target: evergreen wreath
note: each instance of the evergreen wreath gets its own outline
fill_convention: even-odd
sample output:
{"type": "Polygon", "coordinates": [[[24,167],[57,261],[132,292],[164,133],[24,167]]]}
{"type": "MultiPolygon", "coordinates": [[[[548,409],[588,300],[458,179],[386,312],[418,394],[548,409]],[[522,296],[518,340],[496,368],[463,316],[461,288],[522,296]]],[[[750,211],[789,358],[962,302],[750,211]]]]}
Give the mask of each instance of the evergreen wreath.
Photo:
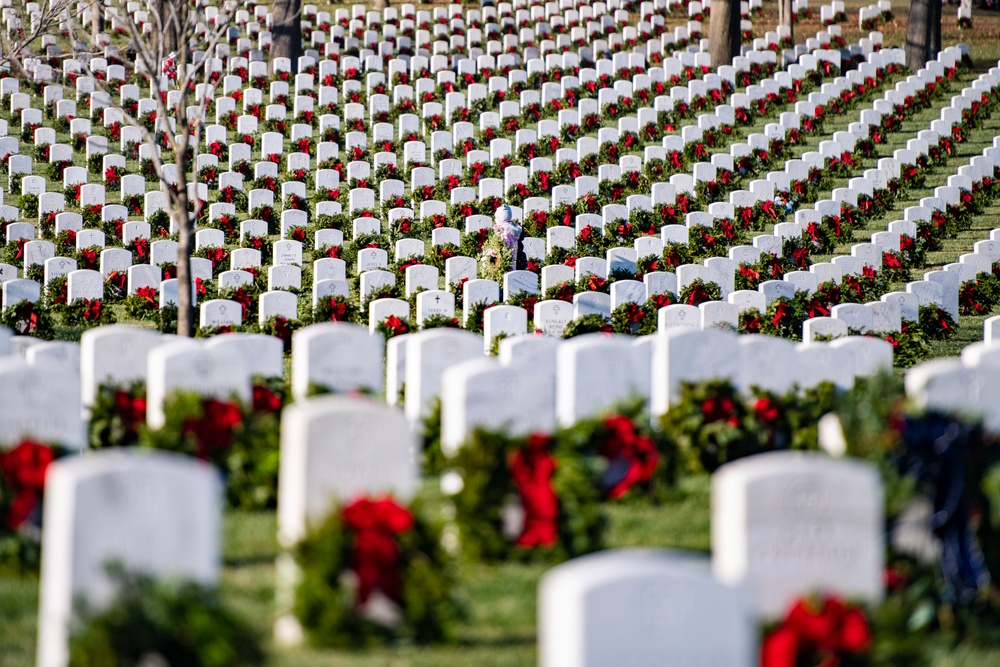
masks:
{"type": "Polygon", "coordinates": [[[577,336],[593,333],[601,333],[610,335],[613,330],[612,325],[609,319],[600,314],[594,313],[583,315],[574,319],[567,324],[562,333],[563,339],[567,339],[577,336]]]}
{"type": "Polygon", "coordinates": [[[0,571],[9,571],[16,574],[37,570],[40,564],[40,543],[45,474],[49,465],[67,452],[63,447],[28,439],[24,439],[0,454],[0,571]]]}
{"type": "Polygon", "coordinates": [[[133,446],[138,444],[140,431],[146,422],[146,394],[144,381],[136,381],[129,384],[116,386],[105,384],[99,385],[91,412],[89,427],[89,441],[92,448],[133,446]]]}
{"type": "Polygon", "coordinates": [[[295,558],[302,577],[295,594],[294,612],[313,645],[335,647],[364,647],[393,642],[406,642],[422,644],[455,640],[455,624],[462,612],[454,591],[455,578],[452,561],[442,546],[440,530],[423,518],[419,503],[406,508],[390,497],[376,498],[361,497],[343,507],[336,508],[295,547],[295,558]],[[390,618],[376,619],[366,612],[366,606],[376,594],[393,602],[390,618]]]}
{"type": "Polygon", "coordinates": [[[9,306],[0,313],[0,324],[14,331],[16,335],[31,336],[46,340],[54,339],[55,333],[52,315],[47,308],[43,307],[41,303],[35,303],[23,300],[9,306]]]}
{"type": "Polygon", "coordinates": [[[598,550],[603,546],[605,519],[599,507],[600,493],[585,460],[570,442],[538,434],[525,437],[511,437],[506,432],[477,429],[449,462],[452,469],[460,472],[462,483],[452,498],[462,553],[474,560],[504,561],[512,558],[556,562],[598,550]],[[520,530],[505,529],[505,517],[516,502],[525,512],[520,530]]]}
{"type": "Polygon", "coordinates": [[[237,399],[225,400],[201,396],[191,391],[176,391],[167,397],[164,406],[165,424],[157,429],[142,428],[139,441],[142,446],[181,452],[215,464],[226,477],[228,501],[232,507],[253,508],[267,508],[275,506],[278,465],[278,415],[283,401],[262,401],[255,395],[255,405],[243,406],[237,399]]]}
{"type": "Polygon", "coordinates": [[[566,448],[589,458],[593,482],[605,499],[614,501],[651,500],[657,502],[665,500],[677,477],[678,455],[673,442],[662,434],[649,428],[643,399],[634,399],[622,403],[603,415],[579,421],[570,427],[558,429],[554,437],[566,448]]]}
{"type": "Polygon", "coordinates": [[[117,594],[109,605],[99,610],[81,604],[77,610],[79,617],[71,630],[69,666],[74,667],[115,667],[141,664],[153,654],[166,664],[193,667],[250,667],[263,664],[265,657],[259,633],[221,601],[218,589],[190,581],[159,581],[147,575],[127,572],[119,566],[111,566],[108,571],[117,586],[117,594]]]}

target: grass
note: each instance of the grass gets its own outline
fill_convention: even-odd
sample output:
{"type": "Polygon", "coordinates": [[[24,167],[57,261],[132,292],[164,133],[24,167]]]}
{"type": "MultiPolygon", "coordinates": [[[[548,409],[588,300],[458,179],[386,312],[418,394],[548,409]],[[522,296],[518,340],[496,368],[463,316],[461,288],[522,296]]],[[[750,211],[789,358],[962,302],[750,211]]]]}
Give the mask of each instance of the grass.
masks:
{"type": "MultiPolygon", "coordinates": [[[[426,667],[441,665],[474,665],[486,667],[510,667],[535,664],[536,600],[537,584],[545,568],[539,565],[509,564],[488,565],[465,563],[459,572],[468,615],[460,629],[458,642],[451,646],[389,648],[362,652],[321,650],[306,648],[272,651],[268,664],[274,667],[426,667]]],[[[273,512],[229,512],[225,522],[223,592],[228,602],[252,623],[262,636],[270,637],[275,556],[279,553],[275,537],[276,519],[273,512]]],[[[609,522],[608,541],[610,548],[641,547],[679,548],[707,552],[709,548],[709,481],[706,476],[683,479],[673,498],[665,506],[629,505],[607,505],[609,522]]],[[[37,603],[37,579],[0,578],[0,663],[7,667],[26,667],[33,664],[35,645],[35,611],[37,603]]],[[[1000,648],[934,646],[932,656],[932,667],[983,667],[1000,663],[1000,648]]]]}
{"type": "MultiPolygon", "coordinates": [[[[460,569],[461,585],[468,612],[457,645],[442,647],[383,649],[361,653],[324,651],[305,648],[272,653],[270,664],[284,667],[417,666],[453,664],[492,666],[530,665],[535,663],[536,586],[546,567],[539,565],[509,564],[488,565],[468,563],[460,569]]],[[[273,603],[274,560],[278,552],[276,538],[276,518],[274,512],[229,512],[225,519],[223,589],[226,599],[254,625],[262,636],[270,636],[273,603]]],[[[692,549],[707,552],[709,546],[708,477],[685,479],[668,506],[609,506],[609,545],[616,547],[654,546],[692,549]]],[[[32,665],[35,647],[35,610],[37,606],[37,579],[0,577],[0,665],[16,667],[32,665]]],[[[428,493],[434,493],[433,484],[428,483],[428,493]]]]}
{"type": "MultiPolygon", "coordinates": [[[[304,649],[272,651],[269,664],[278,667],[398,667],[444,665],[514,666],[535,664],[536,586],[545,568],[537,565],[464,563],[460,570],[461,586],[468,612],[456,645],[444,647],[406,647],[354,653],[304,649]]],[[[251,621],[262,637],[270,637],[273,609],[274,560],[278,552],[274,512],[229,512],[225,518],[223,588],[226,599],[251,621]]],[[[610,523],[608,541],[609,547],[672,547],[707,552],[709,548],[709,482],[707,476],[683,479],[671,501],[662,506],[614,505],[606,507],[610,523]]],[[[25,667],[34,663],[38,590],[37,577],[0,575],[0,666],[25,667]]],[[[925,189],[911,193],[909,200],[898,202],[893,210],[856,233],[855,242],[867,241],[872,232],[885,230],[889,221],[902,218],[901,211],[930,193],[1000,133],[1000,117],[991,117],[962,144],[954,156],[928,176],[925,189]]],[[[968,42],[978,71],[989,68],[1000,55],[1000,17],[976,11],[972,31],[958,31],[950,7],[943,22],[943,43],[968,42]]],[[[929,270],[940,267],[972,249],[973,241],[984,239],[1000,217],[1000,205],[995,205],[974,220],[972,228],[945,242],[941,251],[929,254],[929,270]]],[[[930,656],[934,667],[975,667],[1000,664],[1000,648],[952,647],[936,646],[930,656]]],[[[965,345],[982,339],[982,317],[962,317],[960,329],[951,340],[932,343],[934,356],[956,355],[965,345]]],[[[879,156],[889,155],[937,117],[938,108],[918,113],[884,146],[879,147],[879,156]]],[[[843,35],[848,44],[867,34],[857,27],[857,9],[868,1],[848,0],[843,35]]],[[[897,19],[882,28],[887,46],[902,43],[905,30],[905,7],[898,7],[897,19]]],[[[764,17],[754,21],[758,37],[777,22],[773,3],[769,3],[764,17]]],[[[802,21],[795,29],[800,40],[819,31],[817,2],[815,19],[802,21]]],[[[844,129],[858,116],[855,111],[827,124],[828,132],[844,129]]],[[[79,330],[62,330],[60,338],[78,338],[79,330]]],[[[815,149],[817,138],[795,152],[815,149]]],[[[434,493],[435,480],[428,480],[428,491],[434,493]]],[[[956,83],[955,93],[972,77],[956,83]]],[[[875,165],[871,159],[855,172],[875,165]]],[[[837,253],[850,252],[847,243],[837,253]]],[[[674,17],[671,26],[684,22],[674,17]]]]}

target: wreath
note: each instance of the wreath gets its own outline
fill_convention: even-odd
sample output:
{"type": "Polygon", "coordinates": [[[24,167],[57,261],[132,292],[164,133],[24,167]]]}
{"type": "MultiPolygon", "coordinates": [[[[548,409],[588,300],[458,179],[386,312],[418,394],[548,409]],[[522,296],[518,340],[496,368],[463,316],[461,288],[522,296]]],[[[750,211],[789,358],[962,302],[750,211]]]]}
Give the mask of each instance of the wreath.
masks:
{"type": "Polygon", "coordinates": [[[493,280],[502,286],[504,275],[509,271],[514,270],[512,249],[508,247],[498,232],[494,231],[488,235],[480,253],[480,265],[479,274],[481,278],[493,280]]]}
{"type": "Polygon", "coordinates": [[[478,301],[470,306],[468,318],[466,319],[465,328],[470,331],[476,333],[483,333],[484,327],[484,319],[485,311],[497,305],[496,303],[489,303],[485,301],[478,301]]]}
{"type": "Polygon", "coordinates": [[[35,303],[27,300],[23,300],[9,306],[0,313],[0,324],[14,331],[15,335],[26,336],[31,336],[50,341],[55,335],[54,325],[51,313],[39,303],[35,303]]]}
{"type": "Polygon", "coordinates": [[[438,314],[425,318],[421,326],[421,330],[426,330],[436,328],[462,328],[460,321],[457,317],[450,317],[446,315],[442,315],[438,314]]]}
{"type": "Polygon", "coordinates": [[[126,296],[123,303],[125,312],[127,318],[147,321],[156,320],[159,307],[159,297],[157,288],[146,286],[136,288],[135,292],[126,296]]]}
{"type": "Polygon", "coordinates": [[[14,573],[37,569],[40,563],[40,548],[42,513],[45,475],[49,465],[66,452],[63,448],[29,439],[25,439],[0,454],[0,570],[9,570],[14,573]]]}
{"type": "Polygon", "coordinates": [[[672,442],[672,448],[678,452],[688,470],[693,473],[712,472],[725,463],[750,455],[778,449],[816,449],[818,445],[817,421],[836,404],[833,385],[825,383],[804,391],[791,391],[782,396],[755,388],[749,397],[743,397],[733,384],[723,379],[698,383],[682,383],[680,399],[661,419],[661,430],[672,442]]]}
{"type": "Polygon", "coordinates": [[[678,301],[679,303],[698,307],[702,303],[721,300],[721,291],[718,285],[713,282],[706,282],[701,279],[695,279],[681,290],[678,301]]]}
{"type": "Polygon", "coordinates": [[[66,275],[51,277],[45,287],[45,302],[54,313],[62,313],[66,305],[69,301],[69,277],[66,275]]]}
{"type": "Polygon", "coordinates": [[[634,400],[623,403],[604,416],[581,420],[570,427],[558,429],[554,437],[567,449],[578,452],[591,459],[592,478],[604,499],[613,500],[651,499],[658,502],[666,499],[669,488],[676,480],[678,456],[672,442],[659,432],[653,432],[648,426],[649,420],[645,418],[643,400],[634,400]]]}
{"type": "Polygon", "coordinates": [[[934,304],[920,305],[918,311],[920,327],[928,340],[943,340],[949,338],[956,332],[958,325],[949,313],[942,308],[934,304]]]}
{"type": "MultiPolygon", "coordinates": [[[[440,396],[435,396],[432,400],[429,412],[422,422],[422,447],[423,459],[422,468],[425,475],[438,475],[448,467],[448,460],[441,449],[441,424],[442,404],[440,396]]],[[[405,385],[402,390],[405,392],[405,385]]]]}
{"type": "Polygon", "coordinates": [[[92,448],[133,446],[138,444],[140,432],[146,421],[146,401],[145,382],[136,381],[126,385],[99,385],[91,411],[89,426],[89,441],[92,448]]]}
{"type": "Polygon", "coordinates": [[[395,315],[390,315],[376,325],[376,331],[382,334],[386,341],[395,336],[407,334],[413,331],[408,319],[402,319],[395,315]]]}
{"type": "Polygon", "coordinates": [[[359,317],[359,311],[356,300],[349,299],[342,296],[332,296],[323,298],[318,300],[312,314],[313,316],[313,322],[325,322],[329,321],[340,322],[356,322],[359,317]]]}
{"type": "Polygon", "coordinates": [[[162,333],[176,333],[178,325],[178,307],[174,304],[168,304],[161,308],[158,308],[155,312],[155,320],[157,325],[157,329],[162,333]]]}
{"type": "Polygon", "coordinates": [[[80,604],[69,644],[69,664],[75,667],[113,667],[123,664],[141,664],[154,655],[166,664],[194,667],[250,667],[263,664],[266,657],[259,633],[221,600],[218,589],[191,581],[163,581],[147,575],[127,572],[119,566],[110,566],[109,571],[117,592],[111,603],[99,610],[80,604]]]}
{"type": "MultiPolygon", "coordinates": [[[[881,664],[879,660],[873,660],[876,636],[865,609],[859,605],[848,603],[834,596],[827,596],[820,599],[800,599],[795,602],[781,622],[766,632],[761,645],[760,667],[784,667],[790,665],[826,665],[863,666],[881,664]]],[[[895,650],[890,650],[893,667],[913,664],[912,660],[906,660],[895,650]]],[[[896,645],[883,648],[898,649],[896,645]]],[[[885,655],[884,649],[878,654],[885,655]]]]}
{"type": "Polygon", "coordinates": [[[120,303],[127,297],[127,281],[128,277],[126,272],[118,271],[111,271],[105,279],[105,292],[106,294],[105,301],[109,303],[120,303]]]}
{"type": "Polygon", "coordinates": [[[295,319],[290,319],[279,316],[270,317],[258,326],[261,333],[279,338],[283,344],[283,349],[286,354],[291,352],[292,339],[294,332],[306,325],[301,320],[295,319]]]}
{"type": "Polygon", "coordinates": [[[94,300],[80,299],[66,306],[63,312],[63,324],[69,327],[78,327],[89,328],[111,324],[117,320],[111,307],[104,304],[99,298],[94,300]]]}
{"type": "Polygon", "coordinates": [[[658,329],[658,312],[660,308],[673,304],[676,299],[672,294],[655,295],[642,304],[632,303],[624,303],[613,310],[611,314],[612,330],[617,333],[641,336],[655,334],[658,329]]]}
{"type": "Polygon", "coordinates": [[[880,332],[876,333],[870,332],[863,333],[849,329],[849,335],[862,335],[879,338],[891,344],[893,348],[893,363],[895,368],[908,368],[928,357],[932,351],[927,338],[922,328],[912,321],[903,319],[901,323],[900,332],[880,332]]]}
{"type": "Polygon", "coordinates": [[[176,391],[166,398],[164,409],[166,419],[163,426],[155,430],[143,428],[138,442],[144,446],[181,452],[215,464],[226,477],[228,500],[231,506],[245,508],[267,508],[275,506],[278,465],[278,420],[284,399],[272,386],[258,384],[254,392],[254,406],[242,406],[239,401],[204,397],[190,391],[176,391]],[[278,399],[263,396],[264,388],[278,399]]]}
{"type": "Polygon", "coordinates": [[[462,551],[475,560],[503,561],[516,558],[554,562],[595,551],[603,547],[605,519],[599,507],[600,493],[585,459],[573,446],[574,442],[537,434],[526,437],[511,437],[504,432],[477,429],[449,462],[453,470],[446,473],[443,483],[457,473],[462,478],[452,498],[462,551]]]}
{"type": "Polygon", "coordinates": [[[376,498],[360,497],[345,506],[332,511],[324,521],[311,530],[295,549],[295,558],[302,577],[295,594],[294,612],[313,644],[321,646],[360,647],[403,641],[421,644],[450,641],[455,638],[455,624],[460,616],[460,607],[453,591],[455,580],[452,563],[441,544],[441,532],[422,517],[421,506],[404,507],[390,497],[376,498]]]}
{"type": "Polygon", "coordinates": [[[613,330],[612,325],[608,318],[600,314],[593,313],[581,316],[570,321],[563,330],[562,335],[563,339],[568,339],[577,336],[593,333],[598,333],[611,334],[613,330]]]}

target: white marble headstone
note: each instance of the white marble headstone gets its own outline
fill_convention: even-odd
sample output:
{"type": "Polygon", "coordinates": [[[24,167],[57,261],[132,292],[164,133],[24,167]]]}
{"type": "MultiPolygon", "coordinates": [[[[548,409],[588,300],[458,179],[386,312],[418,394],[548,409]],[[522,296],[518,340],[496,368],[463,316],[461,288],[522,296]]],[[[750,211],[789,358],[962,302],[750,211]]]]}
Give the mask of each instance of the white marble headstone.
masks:
{"type": "Polygon", "coordinates": [[[720,467],[712,478],[712,540],[713,570],[720,581],[733,585],[746,584],[755,612],[766,618],[779,618],[797,598],[819,591],[877,603],[883,597],[884,554],[882,485],[877,471],[872,465],[859,460],[831,458],[822,454],[798,452],[772,452],[740,459],[720,467]]]}

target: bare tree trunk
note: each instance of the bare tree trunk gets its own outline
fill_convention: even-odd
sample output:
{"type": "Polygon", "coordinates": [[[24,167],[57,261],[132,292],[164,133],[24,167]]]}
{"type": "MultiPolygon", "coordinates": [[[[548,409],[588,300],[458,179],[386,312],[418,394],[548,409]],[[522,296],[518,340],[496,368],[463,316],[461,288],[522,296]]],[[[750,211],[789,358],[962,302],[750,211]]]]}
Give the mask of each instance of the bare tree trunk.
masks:
{"type": "MultiPolygon", "coordinates": [[[[178,224],[178,242],[176,263],[178,284],[178,311],[177,336],[192,337],[195,331],[195,312],[190,263],[190,259],[193,248],[193,213],[188,210],[189,202],[187,186],[184,179],[176,184],[180,190],[176,203],[176,209],[171,216],[178,224]]],[[[187,156],[182,150],[176,157],[177,171],[179,176],[188,174],[187,156]]]]}
{"type": "Polygon", "coordinates": [[[709,45],[712,67],[716,68],[723,65],[730,65],[735,57],[739,56],[741,43],[741,5],[740,0],[716,0],[712,2],[709,33],[709,45]]]}
{"type": "Polygon", "coordinates": [[[779,0],[779,5],[780,25],[787,26],[788,28],[788,35],[792,43],[794,44],[794,18],[793,4],[792,0],[779,0]]]}
{"type": "Polygon", "coordinates": [[[103,4],[103,0],[92,0],[91,5],[91,24],[92,40],[96,46],[98,43],[98,35],[104,30],[104,19],[103,15],[104,9],[103,4]]]}
{"type": "Polygon", "coordinates": [[[162,25],[162,34],[156,36],[156,40],[162,40],[162,53],[164,57],[178,50],[178,36],[180,28],[180,23],[183,17],[178,12],[183,10],[179,8],[175,0],[159,0],[157,7],[162,25]]]}
{"type": "Polygon", "coordinates": [[[273,6],[271,60],[280,57],[290,58],[293,72],[297,71],[298,59],[302,52],[301,13],[301,0],[276,0],[273,6]]]}
{"type": "MultiPolygon", "coordinates": [[[[178,315],[177,336],[192,337],[195,332],[196,313],[190,265],[190,260],[193,249],[194,223],[197,213],[189,210],[190,201],[188,183],[192,174],[187,152],[190,146],[197,146],[197,132],[192,132],[192,127],[185,117],[191,94],[189,86],[181,85],[179,98],[173,109],[173,117],[177,119],[177,130],[173,144],[176,169],[176,187],[180,190],[173,202],[178,228],[177,268],[178,288],[178,315]]],[[[190,54],[186,43],[177,53],[177,67],[179,73],[187,70],[190,54]]],[[[173,6],[178,12],[177,19],[178,35],[182,34],[181,12],[187,12],[185,5],[174,0],[173,6]]],[[[182,16],[185,21],[189,18],[186,13],[182,16]]],[[[197,189],[195,195],[197,207],[197,189]]]]}
{"type": "Polygon", "coordinates": [[[942,48],[941,39],[942,3],[935,0],[931,0],[930,5],[931,15],[930,20],[929,33],[930,37],[929,41],[931,52],[928,59],[935,59],[942,48]]]}
{"type": "Polygon", "coordinates": [[[911,0],[907,18],[906,47],[905,45],[906,65],[913,73],[924,67],[927,61],[932,58],[932,27],[934,12],[933,5],[938,4],[938,34],[940,34],[940,0],[911,0]]]}

